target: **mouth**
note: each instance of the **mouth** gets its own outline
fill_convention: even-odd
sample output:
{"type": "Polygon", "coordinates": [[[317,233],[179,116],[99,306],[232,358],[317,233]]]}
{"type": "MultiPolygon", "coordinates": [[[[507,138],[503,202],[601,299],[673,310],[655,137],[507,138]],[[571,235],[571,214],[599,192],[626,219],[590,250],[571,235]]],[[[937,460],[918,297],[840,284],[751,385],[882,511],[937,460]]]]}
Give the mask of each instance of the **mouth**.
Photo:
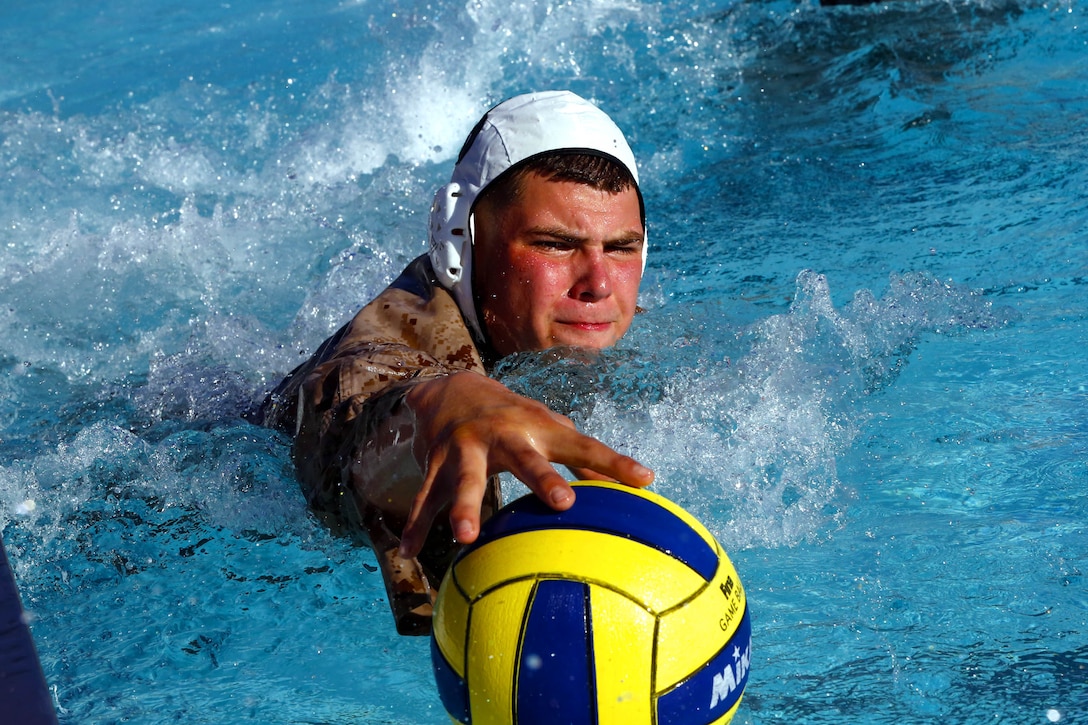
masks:
{"type": "Polygon", "coordinates": [[[573,321],[563,321],[559,323],[566,327],[589,332],[595,332],[606,331],[611,329],[613,322],[607,322],[573,321]]]}
{"type": "Polygon", "coordinates": [[[617,327],[614,322],[609,322],[583,321],[557,321],[556,325],[552,328],[551,343],[555,344],[597,349],[601,349],[613,345],[619,337],[617,327]]]}

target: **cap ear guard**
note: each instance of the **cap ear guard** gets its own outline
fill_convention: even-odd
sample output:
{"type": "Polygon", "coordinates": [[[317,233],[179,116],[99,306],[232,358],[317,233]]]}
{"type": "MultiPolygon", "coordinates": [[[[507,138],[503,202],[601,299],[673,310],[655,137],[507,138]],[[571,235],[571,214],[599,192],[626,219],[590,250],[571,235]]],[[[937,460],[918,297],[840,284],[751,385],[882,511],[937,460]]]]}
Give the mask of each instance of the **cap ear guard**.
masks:
{"type": "Polygon", "coordinates": [[[452,181],[437,190],[431,209],[430,224],[429,253],[434,270],[440,281],[447,289],[451,289],[462,280],[464,269],[463,261],[469,251],[465,246],[471,244],[468,227],[471,199],[462,193],[460,184],[452,181]]]}
{"type": "Polygon", "coordinates": [[[472,292],[472,244],[473,234],[471,208],[476,195],[468,192],[457,182],[450,182],[437,190],[432,206],[430,218],[429,253],[432,266],[440,284],[452,294],[470,328],[478,339],[484,339],[484,334],[478,318],[472,292]]]}

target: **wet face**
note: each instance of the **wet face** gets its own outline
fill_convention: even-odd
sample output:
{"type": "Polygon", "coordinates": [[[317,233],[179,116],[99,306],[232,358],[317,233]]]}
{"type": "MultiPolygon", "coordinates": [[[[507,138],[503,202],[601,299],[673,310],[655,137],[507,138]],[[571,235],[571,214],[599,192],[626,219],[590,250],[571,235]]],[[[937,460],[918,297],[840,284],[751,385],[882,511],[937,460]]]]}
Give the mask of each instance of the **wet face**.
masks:
{"type": "Polygon", "coordinates": [[[644,234],[637,193],[633,187],[615,195],[577,182],[551,181],[532,173],[523,179],[516,200],[498,209],[484,201],[476,209],[473,283],[485,327],[496,351],[500,356],[563,345],[600,349],[615,344],[629,328],[634,314],[641,275],[644,234]]]}

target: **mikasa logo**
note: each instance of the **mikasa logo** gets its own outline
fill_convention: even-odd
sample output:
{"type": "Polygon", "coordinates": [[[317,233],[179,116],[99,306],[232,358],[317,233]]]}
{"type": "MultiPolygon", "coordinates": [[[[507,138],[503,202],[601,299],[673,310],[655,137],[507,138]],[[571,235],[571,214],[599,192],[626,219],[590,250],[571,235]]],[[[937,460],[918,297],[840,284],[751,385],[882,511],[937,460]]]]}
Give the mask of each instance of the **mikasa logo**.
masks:
{"type": "Polygon", "coordinates": [[[729,696],[738,686],[742,686],[747,676],[750,663],[750,639],[743,652],[735,645],[733,655],[734,665],[727,664],[721,673],[714,676],[712,688],[712,697],[710,706],[711,710],[720,702],[729,701],[729,696]]]}

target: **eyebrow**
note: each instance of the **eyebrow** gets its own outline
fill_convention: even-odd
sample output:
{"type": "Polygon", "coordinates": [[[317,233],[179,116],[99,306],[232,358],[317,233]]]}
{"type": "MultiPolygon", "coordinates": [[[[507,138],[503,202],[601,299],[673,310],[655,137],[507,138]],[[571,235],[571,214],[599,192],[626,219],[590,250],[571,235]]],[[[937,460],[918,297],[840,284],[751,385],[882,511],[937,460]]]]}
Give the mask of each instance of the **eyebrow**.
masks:
{"type": "MultiPolygon", "coordinates": [[[[527,236],[546,236],[572,243],[583,243],[588,241],[588,237],[571,234],[569,230],[561,227],[532,227],[526,230],[527,236]]],[[[604,244],[629,243],[642,243],[645,239],[644,233],[629,230],[615,237],[605,238],[604,244]]]]}

